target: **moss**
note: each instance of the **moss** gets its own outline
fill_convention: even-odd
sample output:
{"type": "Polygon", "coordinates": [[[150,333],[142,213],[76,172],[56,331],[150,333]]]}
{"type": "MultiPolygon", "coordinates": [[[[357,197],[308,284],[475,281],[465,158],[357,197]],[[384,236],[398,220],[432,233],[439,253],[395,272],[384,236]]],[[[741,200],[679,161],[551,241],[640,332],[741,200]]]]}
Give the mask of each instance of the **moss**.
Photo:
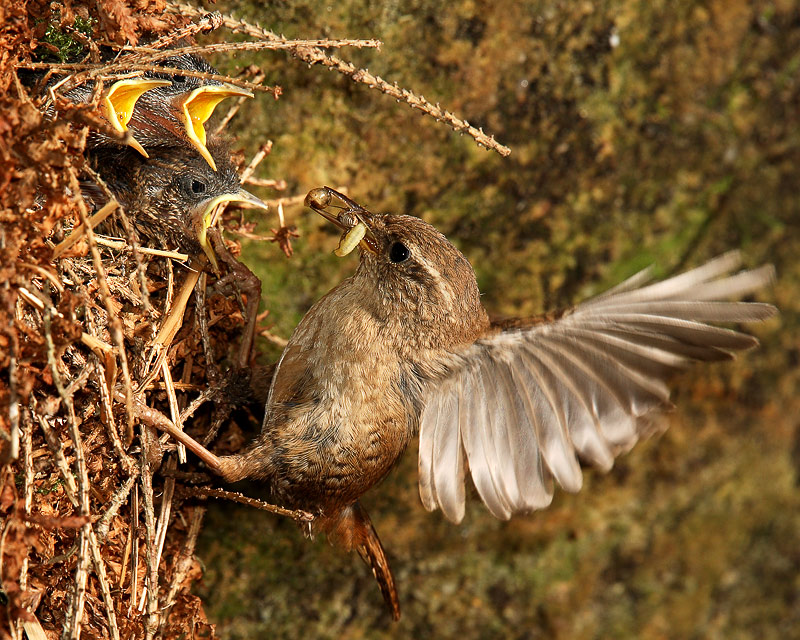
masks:
{"type": "MultiPolygon", "coordinates": [[[[62,29],[55,20],[47,28],[43,37],[42,41],[55,47],[57,51],[42,47],[36,50],[36,61],[65,63],[79,61],[87,52],[86,48],[82,42],[74,37],[71,31],[62,29]]],[[[86,36],[91,36],[95,20],[90,17],[85,19],[77,15],[71,28],[86,36]]]]}
{"type": "MultiPolygon", "coordinates": [[[[486,307],[498,315],[521,315],[576,302],[655,262],[661,276],[740,246],[749,265],[775,262],[780,279],[767,298],[782,308],[782,318],[753,329],[763,346],[726,366],[703,367],[673,382],[678,410],[670,419],[671,431],[623,456],[608,477],[589,472],[580,495],[558,495],[550,510],[498,524],[474,501],[462,526],[453,526],[419,506],[413,446],[387,481],[364,500],[395,567],[404,608],[404,620],[391,626],[366,568],[319,542],[310,545],[268,517],[231,508],[214,517],[259,523],[216,531],[206,526],[203,552],[209,560],[205,594],[225,637],[334,637],[587,638],[798,637],[800,509],[793,453],[800,403],[797,344],[800,291],[797,171],[800,161],[797,2],[622,0],[594,2],[406,2],[299,2],[237,7],[238,12],[289,36],[380,37],[382,51],[341,51],[340,55],[447,106],[490,131],[514,151],[504,160],[387,98],[326,71],[276,57],[241,55],[235,64],[259,63],[286,90],[281,100],[248,104],[241,143],[251,152],[267,137],[276,141],[272,154],[259,170],[262,177],[286,178],[293,194],[324,184],[347,186],[352,197],[374,210],[418,215],[436,224],[468,255],[477,272],[486,307]]],[[[284,336],[313,302],[354,269],[354,259],[334,260],[335,234],[299,206],[285,212],[304,234],[289,262],[270,245],[249,244],[244,255],[265,279],[265,303],[284,336]]]]}

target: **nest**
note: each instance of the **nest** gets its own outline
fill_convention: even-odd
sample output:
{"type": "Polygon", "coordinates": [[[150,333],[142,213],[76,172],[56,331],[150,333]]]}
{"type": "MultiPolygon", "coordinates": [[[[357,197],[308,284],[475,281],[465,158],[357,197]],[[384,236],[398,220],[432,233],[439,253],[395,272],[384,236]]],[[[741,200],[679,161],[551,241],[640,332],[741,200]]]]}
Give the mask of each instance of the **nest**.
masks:
{"type": "MultiPolygon", "coordinates": [[[[180,254],[140,247],[130,227],[127,238],[109,239],[96,234],[95,226],[112,211],[124,218],[113,199],[92,217],[80,195],[80,177],[90,171],[84,155],[89,130],[103,127],[94,104],[76,105],[57,101],[55,117],[44,116],[41,99],[20,82],[20,69],[47,70],[102,80],[105,74],[152,69],[166,47],[184,43],[167,54],[251,48],[287,49],[297,60],[334,69],[429,114],[503,154],[509,150],[440,107],[322,51],[323,46],[377,46],[373,41],[289,41],[261,28],[190,7],[152,0],[130,5],[114,2],[85,5],[52,5],[49,20],[40,21],[42,6],[24,1],[7,8],[0,28],[2,93],[0,109],[0,155],[6,171],[0,184],[0,370],[0,433],[2,437],[0,575],[6,615],[0,618],[0,635],[13,638],[92,637],[108,638],[215,637],[200,601],[189,589],[201,572],[193,551],[206,509],[194,498],[187,498],[177,470],[186,453],[153,427],[164,419],[224,451],[237,451],[245,440],[229,419],[233,410],[257,426],[268,370],[255,385],[248,375],[230,375],[226,370],[249,364],[245,311],[258,303],[258,287],[224,286],[250,272],[236,260],[239,242],[216,240],[224,265],[217,277],[180,254]],[[40,62],[36,52],[62,53],[48,36],[53,28],[89,53],[78,62],[40,62]],[[256,41],[200,47],[185,44],[188,37],[223,25],[256,41]],[[125,57],[123,63],[100,63],[98,45],[135,44],[144,36],[152,45],[125,57]],[[94,17],[92,34],[82,34],[76,25],[94,17]]],[[[267,142],[242,172],[243,182],[280,189],[285,182],[250,178],[256,166],[270,151],[267,142]]],[[[243,77],[223,79],[243,87],[280,93],[276,88],[262,86],[257,68],[243,77]]],[[[252,238],[252,226],[230,211],[222,222],[228,229],[252,238]]],[[[272,239],[290,256],[293,232],[281,222],[272,239]]],[[[235,104],[219,124],[222,128],[237,112],[235,104]]]]}

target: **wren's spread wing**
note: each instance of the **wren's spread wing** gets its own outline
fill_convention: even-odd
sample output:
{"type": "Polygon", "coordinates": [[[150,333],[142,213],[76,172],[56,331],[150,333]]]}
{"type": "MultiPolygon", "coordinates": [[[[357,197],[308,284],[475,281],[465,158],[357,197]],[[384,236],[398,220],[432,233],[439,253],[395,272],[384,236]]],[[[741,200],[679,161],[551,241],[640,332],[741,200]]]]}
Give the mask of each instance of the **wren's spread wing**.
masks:
{"type": "Polygon", "coordinates": [[[465,472],[469,470],[480,497],[496,518],[508,519],[512,514],[547,507],[553,496],[553,479],[567,491],[577,492],[583,480],[577,457],[607,471],[612,467],[616,455],[629,449],[649,428],[658,410],[670,407],[665,378],[695,361],[731,360],[731,352],[756,346],[757,340],[750,335],[706,324],[710,322],[748,322],[762,320],[777,313],[770,304],[720,301],[749,294],[769,283],[774,275],[771,265],[727,276],[741,264],[738,252],[731,252],[687,273],[644,287],[650,273],[641,272],[615,288],[568,311],[556,320],[498,325],[493,335],[480,340],[446,364],[450,375],[431,386],[421,418],[419,463],[421,500],[428,510],[440,508],[449,520],[459,523],[464,514],[465,472]]]}

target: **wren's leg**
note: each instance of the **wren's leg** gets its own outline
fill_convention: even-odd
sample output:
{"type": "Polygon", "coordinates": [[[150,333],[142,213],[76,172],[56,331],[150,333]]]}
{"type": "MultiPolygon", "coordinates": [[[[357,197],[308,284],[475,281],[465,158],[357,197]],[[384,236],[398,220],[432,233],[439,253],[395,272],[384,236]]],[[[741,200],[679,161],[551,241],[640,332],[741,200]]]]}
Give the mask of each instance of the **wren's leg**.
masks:
{"type": "Polygon", "coordinates": [[[243,331],[237,363],[239,369],[245,369],[250,363],[259,305],[261,297],[261,283],[259,278],[245,265],[236,259],[230,252],[225,245],[218,228],[208,230],[208,236],[211,240],[214,250],[223,263],[227,265],[229,273],[218,281],[218,285],[225,286],[232,284],[236,286],[240,292],[246,295],[247,301],[245,307],[245,327],[243,331]]]}

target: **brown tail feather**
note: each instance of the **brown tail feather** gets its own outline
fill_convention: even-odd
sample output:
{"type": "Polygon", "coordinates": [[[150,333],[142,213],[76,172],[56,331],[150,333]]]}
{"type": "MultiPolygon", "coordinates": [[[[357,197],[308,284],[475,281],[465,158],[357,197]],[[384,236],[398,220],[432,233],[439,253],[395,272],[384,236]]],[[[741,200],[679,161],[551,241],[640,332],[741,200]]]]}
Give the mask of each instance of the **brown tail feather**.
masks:
{"type": "Polygon", "coordinates": [[[379,538],[365,510],[357,502],[342,511],[337,518],[333,518],[322,524],[328,535],[331,542],[343,547],[348,551],[355,549],[367,565],[371,567],[374,576],[378,584],[385,602],[391,612],[394,621],[399,620],[401,615],[398,595],[391,569],[379,538]]]}

